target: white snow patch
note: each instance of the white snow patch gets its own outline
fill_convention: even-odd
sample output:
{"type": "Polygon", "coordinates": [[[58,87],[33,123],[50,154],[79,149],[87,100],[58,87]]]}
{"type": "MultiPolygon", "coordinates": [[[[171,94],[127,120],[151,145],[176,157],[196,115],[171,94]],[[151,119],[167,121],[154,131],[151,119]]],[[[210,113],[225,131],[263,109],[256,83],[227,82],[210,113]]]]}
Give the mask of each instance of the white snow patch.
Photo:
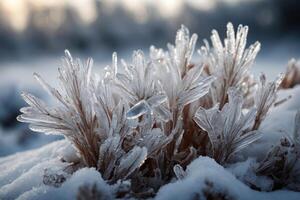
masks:
{"type": "Polygon", "coordinates": [[[93,168],[83,168],[74,173],[70,179],[69,179],[58,188],[43,185],[37,188],[35,188],[22,194],[18,199],[27,200],[25,199],[32,200],[37,199],[41,200],[64,199],[75,199],[78,192],[78,188],[83,185],[90,184],[97,184],[97,188],[100,188],[104,199],[112,199],[112,194],[110,186],[105,183],[101,176],[99,172],[98,172],[93,168]]]}
{"type": "Polygon", "coordinates": [[[182,180],[178,180],[177,182],[168,184],[162,187],[159,191],[157,195],[156,200],[166,200],[179,199],[184,200],[201,199],[205,199],[203,191],[208,187],[206,181],[213,184],[212,191],[218,193],[224,194],[230,199],[253,200],[251,199],[262,200],[277,200],[287,199],[291,200],[295,199],[296,200],[300,199],[300,193],[289,191],[282,190],[273,192],[259,192],[251,189],[243,183],[236,178],[235,176],[218,164],[212,159],[207,157],[200,157],[193,161],[187,168],[187,176],[182,180]]]}

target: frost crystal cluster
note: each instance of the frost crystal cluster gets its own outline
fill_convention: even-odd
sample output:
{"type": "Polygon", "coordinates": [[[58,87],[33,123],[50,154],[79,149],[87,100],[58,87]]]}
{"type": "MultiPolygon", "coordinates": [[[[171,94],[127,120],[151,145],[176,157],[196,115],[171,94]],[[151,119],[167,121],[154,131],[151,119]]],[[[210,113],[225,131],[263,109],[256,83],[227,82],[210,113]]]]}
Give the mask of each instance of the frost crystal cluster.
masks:
{"type": "MultiPolygon", "coordinates": [[[[80,157],[79,161],[69,161],[75,169],[86,166],[96,168],[107,182],[121,186],[126,182],[129,189],[123,195],[132,195],[139,198],[153,196],[160,187],[175,178],[184,179],[186,166],[199,156],[209,156],[224,167],[241,159],[240,151],[261,137],[261,133],[258,129],[270,109],[274,105],[278,88],[293,84],[291,76],[298,76],[298,69],[290,66],[284,85],[280,86],[281,78],[272,82],[267,83],[263,74],[258,82],[250,73],[250,69],[260,48],[260,43],[256,42],[247,48],[247,39],[248,27],[240,25],[235,33],[233,25],[228,22],[226,37],[222,43],[217,31],[212,31],[211,44],[206,40],[198,52],[198,56],[194,54],[197,38],[197,34],[190,34],[187,28],[183,26],[178,30],[174,45],[168,44],[167,51],[151,46],[149,57],[140,50],[133,52],[131,61],[118,61],[116,52],[112,56],[112,65],[105,68],[101,76],[92,72],[93,60],[89,59],[85,62],[75,59],[66,50],[62,66],[58,70],[61,89],[56,89],[47,84],[37,73],[33,75],[44,89],[57,100],[57,105],[48,105],[40,99],[28,93],[21,94],[29,106],[21,109],[22,115],[18,116],[19,121],[30,123],[30,129],[48,134],[61,134],[72,143],[80,157]]],[[[293,184],[293,189],[299,189],[299,185],[295,186],[297,177],[290,175],[291,168],[300,156],[296,153],[299,145],[299,123],[293,140],[286,139],[283,146],[289,153],[277,146],[253,169],[254,173],[274,179],[278,187],[293,184]],[[280,178],[288,176],[287,182],[282,182],[280,178]],[[279,161],[280,166],[276,167],[279,161]]],[[[244,181],[248,184],[255,185],[255,182],[244,181]]],[[[297,124],[300,119],[297,114],[297,124]]]]}

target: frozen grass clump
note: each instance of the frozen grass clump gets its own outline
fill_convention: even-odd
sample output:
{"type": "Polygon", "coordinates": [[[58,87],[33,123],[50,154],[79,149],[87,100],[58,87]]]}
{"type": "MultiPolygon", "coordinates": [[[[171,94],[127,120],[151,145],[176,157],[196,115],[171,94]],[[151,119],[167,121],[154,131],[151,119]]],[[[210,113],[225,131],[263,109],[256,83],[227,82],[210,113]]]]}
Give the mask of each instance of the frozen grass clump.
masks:
{"type": "MultiPolygon", "coordinates": [[[[258,82],[250,73],[250,69],[260,48],[260,43],[256,42],[247,48],[248,27],[240,25],[235,33],[232,23],[228,23],[226,37],[222,43],[217,31],[213,30],[211,38],[212,46],[205,40],[205,45],[199,49],[200,58],[192,60],[197,39],[197,34],[190,35],[189,30],[183,26],[178,30],[174,45],[168,44],[168,51],[151,46],[149,58],[140,50],[133,52],[131,62],[118,61],[116,52],[112,57],[112,65],[105,68],[103,74],[99,75],[92,72],[93,60],[89,58],[85,63],[73,58],[67,50],[59,71],[60,89],[53,88],[37,74],[33,75],[46,91],[57,100],[57,105],[49,105],[31,94],[23,93],[22,96],[29,106],[22,109],[18,120],[29,124],[31,130],[48,134],[61,134],[72,143],[79,157],[75,161],[63,159],[74,169],[68,170],[70,174],[83,167],[94,167],[108,184],[115,184],[116,188],[128,187],[119,197],[133,197],[140,198],[153,197],[160,187],[176,179],[184,179],[186,175],[186,167],[199,156],[207,156],[213,158],[217,163],[226,167],[243,160],[242,151],[260,138],[263,134],[259,129],[261,124],[276,102],[277,92],[282,80],[281,76],[273,82],[267,83],[263,74],[258,82]]],[[[272,179],[276,185],[272,190],[292,185],[291,189],[298,190],[299,174],[287,169],[290,165],[295,166],[299,156],[295,149],[299,145],[298,128],[296,130],[296,137],[286,145],[289,153],[285,154],[286,150],[279,151],[275,148],[271,150],[266,159],[257,161],[257,166],[250,169],[250,173],[272,179]],[[277,167],[278,158],[283,156],[284,162],[281,167],[277,167]],[[283,179],[288,181],[277,181],[283,179]]],[[[83,192],[91,191],[95,195],[103,195],[97,192],[97,184],[80,187],[83,192]]],[[[213,191],[214,183],[207,181],[205,184],[207,196],[213,191]]],[[[293,85],[289,74],[283,80],[289,79],[287,85],[293,85]]],[[[254,187],[256,183],[245,180],[244,182],[254,187]]],[[[226,195],[226,190],[215,195],[226,195]]],[[[298,127],[299,120],[295,120],[298,127]]]]}

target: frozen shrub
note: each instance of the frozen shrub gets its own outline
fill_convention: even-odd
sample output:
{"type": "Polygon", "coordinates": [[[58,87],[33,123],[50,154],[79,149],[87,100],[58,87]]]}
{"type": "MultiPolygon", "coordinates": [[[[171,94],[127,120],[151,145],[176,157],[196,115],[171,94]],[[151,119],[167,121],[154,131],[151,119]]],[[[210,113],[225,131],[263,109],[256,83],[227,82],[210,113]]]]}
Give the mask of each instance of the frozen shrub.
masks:
{"type": "MultiPolygon", "coordinates": [[[[179,30],[176,39],[176,47],[168,46],[173,53],[165,56],[165,64],[161,70],[167,70],[173,84],[168,83],[163,77],[159,77],[160,73],[157,73],[158,67],[154,60],[147,60],[141,50],[133,53],[132,65],[122,61],[121,73],[118,69],[117,55],[113,53],[113,63],[111,67],[106,67],[104,75],[100,79],[92,73],[92,58],[84,64],[78,59],[74,60],[67,50],[63,62],[63,67],[59,68],[59,77],[62,87],[61,91],[51,87],[37,74],[33,75],[45,89],[58,100],[59,106],[48,106],[40,99],[30,94],[25,93],[21,94],[29,106],[20,110],[24,113],[17,118],[21,121],[30,123],[30,128],[35,131],[51,134],[62,134],[72,142],[80,154],[85,165],[91,167],[96,167],[105,179],[114,182],[120,179],[126,179],[135,171],[149,158],[160,164],[164,156],[169,156],[172,163],[176,152],[176,148],[167,151],[169,155],[160,154],[165,147],[173,141],[179,146],[181,136],[183,132],[182,123],[182,112],[185,105],[197,100],[208,92],[209,85],[213,78],[200,76],[202,66],[189,67],[195,43],[195,34],[189,42],[189,34],[187,28],[183,27],[179,30]]],[[[167,169],[172,172],[172,164],[154,167],[146,166],[147,170],[167,169]]],[[[169,173],[164,177],[170,178],[169,173]]]]}
{"type": "MultiPolygon", "coordinates": [[[[115,52],[112,56],[112,65],[105,68],[100,76],[92,72],[93,59],[88,59],[86,63],[82,63],[79,59],[73,59],[70,53],[66,50],[62,67],[58,69],[61,90],[53,88],[44,81],[38,74],[33,75],[46,91],[57,100],[57,105],[48,105],[40,99],[28,93],[23,93],[22,96],[29,106],[21,109],[22,115],[18,116],[19,121],[30,123],[30,129],[48,134],[59,134],[71,141],[80,156],[80,163],[76,160],[76,166],[95,167],[107,182],[118,185],[117,197],[133,197],[140,198],[153,197],[158,189],[163,185],[169,182],[175,177],[182,179],[186,176],[185,169],[188,164],[200,155],[213,157],[217,162],[224,165],[233,160],[234,155],[258,139],[261,135],[257,130],[264,119],[269,109],[274,103],[280,80],[267,84],[263,75],[256,88],[256,82],[249,70],[261,45],[257,42],[246,49],[248,27],[240,25],[236,34],[231,23],[227,24],[227,36],[223,43],[214,29],[211,36],[212,48],[205,41],[205,46],[200,49],[200,62],[192,61],[197,38],[196,34],[191,35],[186,27],[182,26],[177,32],[174,46],[168,43],[168,50],[159,49],[151,46],[149,58],[140,50],[133,52],[132,61],[128,62],[123,60],[119,63],[115,52]]],[[[83,186],[80,190],[92,198],[102,198],[96,186],[83,186]]],[[[208,182],[207,198],[228,198],[223,194],[211,194],[211,186],[208,182]]],[[[65,180],[54,176],[54,182],[59,184],[65,180]]],[[[81,199],[86,199],[82,196],[77,197],[81,199]]]]}
{"type": "MultiPolygon", "coordinates": [[[[212,46],[211,48],[207,40],[204,40],[205,45],[200,48],[199,52],[203,69],[203,76],[214,76],[216,80],[212,83],[207,95],[195,104],[191,106],[191,110],[195,110],[188,115],[195,116],[195,111],[199,106],[206,109],[210,109],[219,105],[217,109],[222,109],[224,105],[228,102],[228,95],[230,88],[240,91],[243,99],[243,104],[241,109],[252,109],[254,103],[253,96],[256,91],[255,87],[256,83],[249,71],[260,48],[260,42],[255,43],[246,48],[248,29],[248,27],[240,25],[236,33],[231,23],[228,23],[227,28],[226,37],[223,44],[217,31],[213,29],[211,37],[212,46]]],[[[185,138],[189,138],[188,143],[192,143],[197,150],[198,154],[203,155],[212,155],[211,149],[212,143],[211,139],[207,133],[202,129],[196,128],[193,120],[185,126],[187,131],[192,130],[185,138]]],[[[221,137],[219,143],[224,143],[221,137]]],[[[227,161],[227,158],[221,158],[227,161]]]]}

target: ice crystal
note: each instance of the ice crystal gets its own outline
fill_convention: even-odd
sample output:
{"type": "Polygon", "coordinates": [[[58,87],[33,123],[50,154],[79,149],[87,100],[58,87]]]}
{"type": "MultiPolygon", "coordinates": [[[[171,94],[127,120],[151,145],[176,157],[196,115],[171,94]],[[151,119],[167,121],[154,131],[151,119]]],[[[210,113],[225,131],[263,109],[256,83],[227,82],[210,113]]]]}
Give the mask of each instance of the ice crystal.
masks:
{"type": "Polygon", "coordinates": [[[210,109],[199,108],[195,115],[195,122],[203,129],[207,131],[210,141],[212,145],[212,155],[215,160],[221,163],[225,162],[235,153],[239,151],[259,138],[260,134],[258,132],[254,131],[247,132],[246,130],[251,127],[254,121],[255,117],[256,109],[251,109],[244,115],[242,111],[243,100],[241,95],[237,91],[233,88],[228,91],[229,102],[225,104],[221,111],[218,109],[218,105],[210,109]]]}
{"type": "Polygon", "coordinates": [[[134,51],[132,58],[132,64],[130,65],[123,61],[123,66],[126,73],[116,73],[116,79],[117,85],[120,89],[121,92],[131,105],[135,105],[127,112],[127,118],[136,118],[142,115],[147,113],[152,114],[153,111],[163,119],[167,120],[170,115],[169,113],[163,113],[158,111],[163,110],[168,110],[162,105],[167,99],[167,98],[158,80],[155,76],[155,72],[153,64],[149,61],[146,61],[145,57],[142,51],[134,51]]]}
{"type": "Polygon", "coordinates": [[[45,169],[44,172],[43,179],[43,183],[46,185],[57,187],[60,187],[63,182],[65,182],[66,178],[66,175],[62,173],[59,174],[54,172],[54,173],[50,171],[47,169],[45,169]]]}
{"type": "Polygon", "coordinates": [[[236,34],[232,24],[228,22],[227,26],[227,30],[226,34],[227,36],[224,40],[224,45],[222,42],[217,31],[213,29],[211,37],[212,47],[211,49],[208,42],[205,39],[205,46],[202,46],[200,50],[198,51],[203,60],[205,64],[207,74],[216,76],[217,80],[211,88],[211,93],[213,104],[219,102],[221,108],[227,101],[227,95],[226,91],[231,87],[241,87],[246,78],[249,74],[249,70],[251,66],[254,61],[256,56],[260,49],[260,43],[256,42],[247,48],[246,47],[248,30],[248,26],[239,25],[236,34]]]}
{"type": "Polygon", "coordinates": [[[191,59],[193,54],[197,38],[197,34],[193,34],[190,38],[188,29],[183,25],[178,31],[176,37],[175,46],[168,44],[169,51],[164,53],[162,49],[156,49],[153,45],[150,49],[150,56],[154,61],[157,67],[158,76],[168,97],[169,101],[170,107],[173,112],[178,108],[178,113],[180,114],[185,106],[197,100],[203,96],[208,92],[210,84],[209,83],[213,81],[215,77],[209,76],[207,77],[201,76],[203,69],[202,64],[195,64],[191,63],[191,59]]]}
{"type": "Polygon", "coordinates": [[[276,97],[277,90],[282,80],[283,76],[284,75],[280,75],[276,80],[272,82],[266,83],[266,78],[264,74],[261,74],[260,79],[254,100],[255,105],[257,109],[257,113],[254,126],[253,125],[253,130],[254,130],[258,129],[262,121],[265,117],[268,111],[275,101],[277,96],[276,97]]]}

